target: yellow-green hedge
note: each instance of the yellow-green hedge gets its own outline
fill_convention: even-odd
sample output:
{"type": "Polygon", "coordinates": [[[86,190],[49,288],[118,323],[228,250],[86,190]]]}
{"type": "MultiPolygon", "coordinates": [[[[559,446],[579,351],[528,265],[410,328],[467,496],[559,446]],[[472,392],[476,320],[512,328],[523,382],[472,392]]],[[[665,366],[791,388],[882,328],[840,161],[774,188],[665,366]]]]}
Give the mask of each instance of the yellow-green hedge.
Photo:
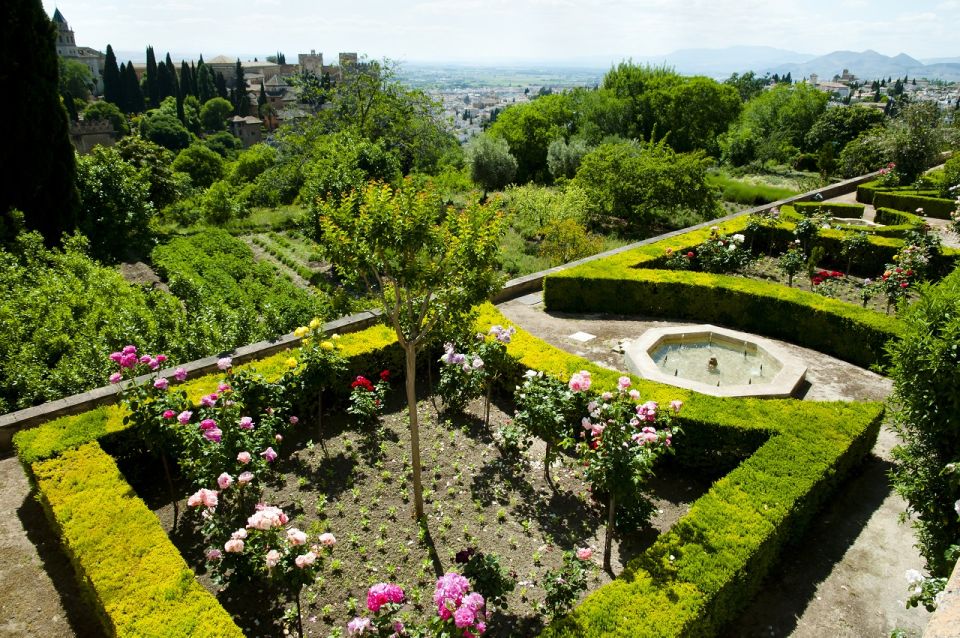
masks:
{"type": "Polygon", "coordinates": [[[194,574],[165,533],[156,517],[128,485],[111,457],[95,441],[51,459],[34,463],[31,468],[41,503],[78,575],[78,579],[94,606],[109,635],[135,638],[184,636],[242,638],[243,634],[217,600],[195,580],[194,574]]]}

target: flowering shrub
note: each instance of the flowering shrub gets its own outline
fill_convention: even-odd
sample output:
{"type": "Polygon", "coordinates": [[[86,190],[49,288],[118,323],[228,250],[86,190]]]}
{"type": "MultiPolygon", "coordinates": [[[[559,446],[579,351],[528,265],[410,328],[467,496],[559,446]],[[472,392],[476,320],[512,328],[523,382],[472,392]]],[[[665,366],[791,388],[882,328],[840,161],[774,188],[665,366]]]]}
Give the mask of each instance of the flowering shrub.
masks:
{"type": "Polygon", "coordinates": [[[820,270],[813,273],[811,280],[811,284],[813,292],[829,297],[836,297],[838,292],[836,282],[843,279],[844,275],[841,271],[833,271],[820,270]]]}
{"type": "Polygon", "coordinates": [[[485,394],[485,421],[489,421],[489,406],[493,387],[503,368],[506,358],[506,348],[515,333],[515,328],[493,325],[486,335],[478,332],[473,348],[463,353],[458,353],[453,343],[447,342],[444,347],[445,352],[440,361],[443,365],[437,389],[438,394],[444,402],[446,409],[454,413],[462,413],[468,402],[485,394]]]}
{"type": "Polygon", "coordinates": [[[588,548],[580,548],[575,552],[569,551],[564,553],[562,566],[556,570],[551,570],[546,573],[543,580],[543,585],[546,595],[543,605],[543,609],[552,619],[564,614],[572,608],[587,587],[588,576],[593,567],[592,559],[592,550],[588,548]]]}
{"type": "Polygon", "coordinates": [[[858,263],[868,252],[870,248],[870,243],[867,233],[862,231],[845,234],[841,242],[841,255],[847,258],[847,272],[850,272],[854,263],[858,263]]]}
{"type": "Polygon", "coordinates": [[[786,252],[781,255],[777,261],[777,268],[788,276],[788,286],[792,287],[792,283],[794,276],[802,270],[806,264],[806,259],[802,250],[800,240],[796,239],[790,246],[786,252]]]}
{"type": "Polygon", "coordinates": [[[294,335],[301,339],[299,361],[295,360],[297,394],[301,401],[307,402],[306,394],[309,389],[316,392],[316,410],[318,426],[322,436],[322,404],[323,392],[332,387],[346,372],[346,361],[337,348],[338,334],[329,339],[325,338],[322,322],[316,317],[305,326],[301,326],[294,330],[294,335]]]}
{"type": "Polygon", "coordinates": [[[885,167],[880,169],[878,181],[882,187],[896,187],[900,185],[901,179],[900,175],[896,169],[896,164],[893,162],[889,162],[885,167]]]}
{"type": "Polygon", "coordinates": [[[914,279],[915,272],[911,269],[905,269],[894,264],[888,264],[886,269],[876,283],[877,287],[883,292],[887,299],[887,312],[901,300],[907,297],[911,283],[914,279]]]}
{"type": "Polygon", "coordinates": [[[587,408],[588,414],[582,420],[583,433],[578,448],[584,467],[585,478],[591,485],[595,496],[604,495],[608,498],[608,520],[604,551],[604,569],[611,571],[611,546],[616,517],[617,502],[634,497],[652,473],[656,459],[671,448],[672,438],[679,430],[671,424],[671,413],[678,414],[682,406],[680,401],[671,401],[670,410],[661,410],[656,402],[639,403],[639,392],[630,389],[631,380],[624,376],[619,379],[617,391],[604,393],[598,401],[591,401],[587,408]]]}
{"type": "Polygon", "coordinates": [[[665,248],[665,254],[667,258],[665,265],[667,269],[682,270],[689,270],[693,269],[695,264],[694,260],[696,255],[694,251],[676,251],[672,248],[665,248]]]}
{"type": "Polygon", "coordinates": [[[546,442],[544,462],[544,477],[549,485],[553,485],[549,470],[558,448],[570,447],[573,443],[573,427],[586,402],[584,393],[589,390],[591,383],[590,372],[583,370],[572,375],[567,384],[541,372],[527,370],[522,385],[516,388],[514,397],[516,408],[514,424],[520,434],[520,444],[523,449],[528,449],[534,436],[546,442]]]}
{"type": "Polygon", "coordinates": [[[386,395],[390,387],[389,379],[391,374],[385,369],[380,372],[378,382],[374,384],[364,376],[357,376],[351,383],[350,403],[348,407],[347,412],[360,418],[361,422],[367,424],[375,422],[381,413],[383,408],[386,395]]]}
{"type": "Polygon", "coordinates": [[[483,596],[487,603],[497,607],[506,608],[506,596],[516,588],[516,574],[508,571],[502,566],[497,555],[482,553],[471,547],[456,553],[455,562],[462,565],[463,574],[471,583],[476,591],[483,596]]]}
{"type": "Polygon", "coordinates": [[[698,246],[697,251],[697,259],[700,270],[717,274],[735,272],[747,266],[753,258],[749,249],[744,246],[745,236],[739,233],[729,236],[720,234],[718,227],[713,226],[711,230],[711,234],[708,240],[698,246]]]}

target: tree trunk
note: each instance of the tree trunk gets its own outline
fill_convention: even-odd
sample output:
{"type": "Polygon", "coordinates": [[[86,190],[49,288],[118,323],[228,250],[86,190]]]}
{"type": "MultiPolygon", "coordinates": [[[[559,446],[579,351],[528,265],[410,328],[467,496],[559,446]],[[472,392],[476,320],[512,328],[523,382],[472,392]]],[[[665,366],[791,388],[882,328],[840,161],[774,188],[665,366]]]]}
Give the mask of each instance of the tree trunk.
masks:
{"type": "Polygon", "coordinates": [[[174,488],[167,458],[165,453],[161,452],[161,457],[170,497],[173,507],[173,528],[176,529],[178,524],[178,500],[176,496],[174,488]]]}
{"type": "Polygon", "coordinates": [[[485,405],[485,417],[484,424],[485,428],[489,427],[490,408],[491,402],[491,397],[493,385],[493,381],[494,380],[490,379],[486,390],[485,405]]]}
{"type": "Polygon", "coordinates": [[[405,345],[406,372],[405,385],[408,406],[411,440],[411,454],[414,506],[414,518],[418,521],[424,519],[424,511],[422,491],[419,433],[415,383],[416,355],[416,348],[414,344],[405,345]]]}
{"type": "Polygon", "coordinates": [[[603,566],[606,571],[611,574],[613,573],[611,562],[611,555],[612,545],[615,523],[616,501],[615,495],[611,493],[609,498],[608,509],[608,515],[607,526],[605,536],[605,541],[603,561],[603,566]]]}
{"type": "Polygon", "coordinates": [[[550,466],[552,462],[552,458],[553,454],[552,445],[550,442],[546,442],[546,446],[544,460],[544,478],[550,488],[556,490],[550,474],[550,466]]]}

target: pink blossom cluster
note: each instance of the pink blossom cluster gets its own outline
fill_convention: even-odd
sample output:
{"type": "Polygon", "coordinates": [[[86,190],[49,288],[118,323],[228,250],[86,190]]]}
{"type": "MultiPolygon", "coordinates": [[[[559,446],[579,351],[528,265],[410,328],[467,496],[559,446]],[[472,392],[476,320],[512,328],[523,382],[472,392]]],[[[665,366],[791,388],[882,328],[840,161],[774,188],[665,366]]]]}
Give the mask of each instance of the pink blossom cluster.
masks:
{"type": "Polygon", "coordinates": [[[512,338],[516,331],[516,330],[513,326],[506,328],[498,324],[492,326],[487,334],[495,336],[496,340],[507,345],[511,342],[512,338]]]}
{"type": "Polygon", "coordinates": [[[659,407],[657,403],[653,401],[647,401],[646,403],[638,405],[636,408],[636,412],[640,421],[654,422],[656,419],[657,411],[659,407]]]}
{"type": "Polygon", "coordinates": [[[277,507],[258,504],[256,508],[256,512],[248,518],[247,525],[248,528],[263,530],[268,530],[272,528],[281,527],[287,523],[289,519],[285,513],[277,507]]]}
{"type": "Polygon", "coordinates": [[[569,389],[574,392],[585,392],[589,390],[592,384],[590,371],[582,370],[571,375],[568,385],[569,389]]]}
{"type": "Polygon", "coordinates": [[[389,583],[377,583],[369,588],[367,595],[367,609],[373,613],[378,613],[383,606],[389,604],[401,605],[405,600],[405,594],[402,588],[395,584],[389,583]]]}
{"type": "Polygon", "coordinates": [[[464,354],[456,352],[453,343],[447,342],[444,346],[445,353],[439,360],[446,365],[456,365],[461,366],[464,372],[469,372],[483,368],[484,364],[483,360],[479,357],[475,357],[471,360],[464,354]]]}
{"type": "Polygon", "coordinates": [[[223,432],[218,426],[217,422],[213,419],[208,418],[202,420],[199,425],[202,432],[203,437],[209,441],[219,443],[222,439],[223,432]]]}
{"type": "Polygon", "coordinates": [[[434,601],[437,606],[437,613],[441,620],[448,620],[452,618],[457,628],[462,629],[464,638],[474,638],[484,633],[486,627],[485,601],[480,593],[470,592],[470,584],[468,580],[459,574],[451,572],[445,574],[437,581],[434,596],[434,601]]]}
{"type": "Polygon", "coordinates": [[[189,507],[205,506],[209,509],[213,509],[217,507],[218,503],[218,491],[202,488],[189,497],[187,503],[189,507]]]}
{"type": "MultiPolygon", "coordinates": [[[[161,364],[168,360],[166,355],[161,354],[154,356],[148,354],[138,355],[137,348],[133,345],[127,345],[119,351],[113,352],[109,355],[110,360],[118,364],[121,369],[133,370],[138,364],[147,366],[152,370],[157,370],[161,364]]],[[[118,371],[111,374],[108,380],[112,383],[118,383],[123,379],[123,373],[118,371]]],[[[155,383],[155,387],[159,389],[166,389],[167,379],[158,379],[155,383]],[[158,387],[157,383],[162,383],[158,387]]]]}

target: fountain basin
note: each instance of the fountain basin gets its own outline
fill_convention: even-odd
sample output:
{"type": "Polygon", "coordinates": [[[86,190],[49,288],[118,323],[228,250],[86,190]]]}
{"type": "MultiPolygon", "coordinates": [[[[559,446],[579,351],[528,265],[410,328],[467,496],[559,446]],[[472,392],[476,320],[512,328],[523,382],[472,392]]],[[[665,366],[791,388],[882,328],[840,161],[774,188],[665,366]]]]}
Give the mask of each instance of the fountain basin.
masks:
{"type": "Polygon", "coordinates": [[[714,396],[788,398],[805,379],[806,366],[777,344],[767,339],[750,334],[709,325],[654,328],[646,331],[640,338],[624,346],[626,364],[629,369],[644,378],[714,396]]]}

